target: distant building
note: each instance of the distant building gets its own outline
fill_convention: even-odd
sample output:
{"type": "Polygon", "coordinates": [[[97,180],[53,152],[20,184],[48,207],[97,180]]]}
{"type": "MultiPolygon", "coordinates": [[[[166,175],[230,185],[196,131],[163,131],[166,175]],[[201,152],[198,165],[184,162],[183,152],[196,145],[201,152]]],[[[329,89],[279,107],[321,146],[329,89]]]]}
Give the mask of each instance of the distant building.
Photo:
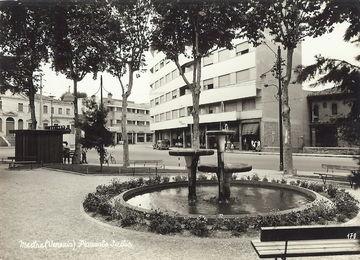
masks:
{"type": "MultiPolygon", "coordinates": [[[[130,144],[153,142],[153,133],[150,129],[150,119],[149,104],[143,103],[135,103],[131,101],[128,101],[127,116],[127,124],[128,140],[130,144]]],[[[112,94],[109,93],[107,98],[103,98],[104,105],[108,110],[107,123],[108,129],[113,133],[115,145],[123,140],[121,123],[122,117],[122,100],[112,98],[112,94]]]]}
{"type": "MultiPolygon", "coordinates": [[[[202,59],[202,66],[200,104],[200,141],[202,147],[213,148],[216,141],[211,137],[206,136],[206,131],[220,129],[226,125],[237,133],[231,137],[231,141],[236,149],[246,150],[254,149],[253,145],[254,141],[261,141],[262,150],[276,150],[279,146],[279,118],[277,94],[277,81],[272,75],[270,71],[275,61],[275,54],[265,45],[261,45],[255,48],[245,40],[236,40],[232,50],[222,49],[215,51],[210,55],[202,59]],[[260,76],[268,71],[266,79],[261,79],[260,76]],[[265,84],[270,86],[265,88],[265,84]]],[[[187,147],[191,145],[191,130],[193,122],[191,114],[192,106],[192,96],[173,62],[167,59],[163,53],[153,52],[153,59],[149,65],[151,74],[150,79],[151,88],[150,97],[151,108],[150,113],[152,118],[150,129],[155,131],[155,140],[168,139],[171,146],[187,147]]],[[[301,85],[291,85],[289,89],[289,95],[291,111],[292,133],[292,144],[295,149],[300,149],[309,143],[308,118],[306,92],[302,90],[301,85]]],[[[181,57],[180,62],[187,78],[192,82],[192,74],[193,66],[185,57],[181,57]]],[[[294,51],[293,68],[301,64],[301,46],[294,51]]],[[[269,43],[274,51],[277,47],[269,43]]]]}
{"type": "Polygon", "coordinates": [[[308,98],[307,96],[310,114],[310,122],[309,126],[310,130],[310,136],[311,146],[316,147],[331,147],[352,146],[342,139],[339,130],[339,126],[336,120],[347,117],[351,109],[351,104],[356,101],[353,96],[349,93],[344,92],[335,87],[335,88],[328,89],[316,92],[309,92],[308,98]]]}
{"type": "MultiPolygon", "coordinates": [[[[18,94],[12,95],[9,91],[4,95],[0,95],[0,145],[6,145],[13,144],[13,134],[10,134],[10,130],[30,129],[32,123],[29,105],[28,97],[22,94],[18,94]]],[[[37,129],[43,129],[47,126],[55,125],[64,126],[74,131],[74,121],[73,102],[68,100],[64,101],[52,98],[48,96],[42,96],[42,102],[39,94],[36,94],[35,99],[35,105],[37,125],[37,129]]],[[[64,135],[64,139],[71,138],[67,135],[64,135]]]]}

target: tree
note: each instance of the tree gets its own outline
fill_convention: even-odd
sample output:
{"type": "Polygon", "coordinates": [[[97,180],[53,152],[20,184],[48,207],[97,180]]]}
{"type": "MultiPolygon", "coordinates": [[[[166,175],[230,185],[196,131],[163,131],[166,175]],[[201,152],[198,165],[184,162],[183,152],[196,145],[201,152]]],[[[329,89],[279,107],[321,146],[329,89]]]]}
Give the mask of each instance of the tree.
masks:
{"type": "Polygon", "coordinates": [[[94,0],[88,3],[77,1],[64,1],[57,1],[52,8],[51,35],[51,46],[53,62],[52,65],[56,72],[60,72],[66,75],[67,78],[73,80],[74,104],[75,142],[74,163],[80,163],[81,146],[80,144],[81,132],[79,128],[78,100],[78,96],[77,92],[78,84],[87,74],[93,73],[95,79],[98,71],[103,71],[105,64],[105,51],[107,42],[103,40],[106,33],[106,27],[105,29],[106,20],[110,11],[105,1],[98,0],[94,0]]]}
{"type": "MultiPolygon", "coordinates": [[[[85,92],[77,92],[77,98],[87,98],[87,93],[85,92]]],[[[63,100],[66,94],[71,92],[66,92],[64,93],[60,96],[60,100],[63,100]]]]}
{"type": "Polygon", "coordinates": [[[132,92],[134,81],[134,74],[144,66],[145,51],[148,49],[150,36],[149,24],[150,14],[150,2],[147,0],[130,0],[126,1],[114,0],[109,2],[113,9],[111,20],[108,22],[109,30],[108,41],[110,45],[107,63],[108,63],[107,71],[117,78],[120,83],[122,94],[122,124],[123,152],[123,166],[129,166],[129,153],[127,127],[127,113],[128,99],[132,92]],[[125,77],[128,78],[126,83],[125,77]]]}
{"type": "Polygon", "coordinates": [[[283,84],[282,92],[283,112],[282,116],[285,133],[284,134],[284,173],[293,173],[292,145],[291,142],[291,128],[290,111],[289,96],[288,92],[290,83],[293,75],[293,54],[298,45],[307,37],[318,36],[325,32],[325,28],[313,26],[315,17],[320,13],[322,3],[315,0],[261,0],[257,6],[253,6],[260,12],[265,12],[266,16],[265,24],[266,30],[273,38],[274,42],[280,43],[286,52],[286,73],[283,84]]]}
{"type": "Polygon", "coordinates": [[[231,42],[237,35],[236,29],[243,27],[244,23],[238,22],[244,17],[246,8],[249,1],[243,1],[235,4],[230,1],[174,1],[153,0],[155,12],[153,22],[155,29],[152,38],[152,47],[157,50],[165,53],[167,59],[172,60],[176,65],[183,80],[187,87],[191,91],[193,104],[191,114],[193,119],[192,138],[192,146],[195,150],[200,148],[199,113],[199,104],[201,88],[200,84],[201,76],[201,59],[207,56],[216,49],[221,48],[232,48],[231,42]],[[192,66],[192,78],[190,79],[185,73],[185,66],[192,66]],[[179,59],[181,54],[191,60],[190,62],[182,65],[179,59]]]}
{"type": "MultiPolygon", "coordinates": [[[[299,74],[297,78],[298,82],[303,82],[312,79],[316,79],[316,82],[311,84],[311,88],[328,83],[333,83],[335,87],[340,89],[341,91],[351,93],[355,98],[355,102],[352,103],[349,115],[344,119],[337,121],[341,125],[340,129],[343,135],[348,142],[360,146],[360,66],[355,64],[357,60],[360,61],[360,54],[354,58],[354,62],[331,58],[326,58],[317,54],[315,63],[306,67],[299,68],[299,74]]],[[[326,28],[327,31],[332,31],[335,24],[346,22],[349,24],[344,35],[344,40],[356,44],[360,44],[360,4],[355,1],[348,1],[332,0],[327,2],[326,6],[314,21],[314,26],[326,28]]]]}
{"type": "Polygon", "coordinates": [[[36,130],[37,122],[35,112],[35,95],[37,91],[39,78],[39,73],[41,69],[41,63],[48,60],[48,38],[46,34],[48,30],[48,15],[49,13],[47,5],[39,5],[23,1],[11,2],[0,3],[0,56],[2,56],[2,63],[9,63],[13,66],[3,66],[0,70],[1,89],[0,92],[4,93],[9,90],[13,93],[24,93],[29,99],[29,104],[31,115],[31,128],[36,130]]]}
{"type": "Polygon", "coordinates": [[[84,148],[92,149],[95,148],[99,155],[100,164],[102,173],[104,160],[107,153],[105,146],[107,147],[113,144],[112,133],[105,127],[106,123],[107,111],[102,104],[98,105],[94,99],[87,99],[85,105],[86,110],[83,113],[83,120],[80,121],[80,128],[84,131],[85,135],[84,138],[81,138],[81,143],[84,148]]]}

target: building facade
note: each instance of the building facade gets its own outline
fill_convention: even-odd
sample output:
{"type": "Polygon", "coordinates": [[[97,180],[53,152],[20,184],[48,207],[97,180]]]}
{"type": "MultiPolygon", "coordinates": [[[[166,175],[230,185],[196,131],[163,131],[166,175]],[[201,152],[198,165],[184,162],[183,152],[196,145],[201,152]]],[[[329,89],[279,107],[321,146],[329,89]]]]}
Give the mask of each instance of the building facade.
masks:
{"type": "MultiPolygon", "coordinates": [[[[279,142],[278,124],[279,120],[277,93],[277,80],[272,76],[270,71],[275,61],[275,56],[268,46],[276,51],[276,45],[261,45],[255,48],[245,40],[238,40],[234,42],[235,47],[231,50],[221,49],[202,59],[202,66],[200,104],[200,141],[202,147],[210,148],[214,147],[215,140],[205,134],[207,130],[221,129],[226,125],[237,133],[230,140],[236,149],[246,150],[254,149],[254,141],[260,141],[263,149],[277,149],[279,142]],[[265,79],[261,77],[264,73],[267,75],[265,79]],[[265,84],[270,86],[265,88],[265,84]]],[[[155,140],[168,139],[171,146],[189,147],[191,143],[191,137],[192,117],[190,113],[192,106],[192,97],[174,63],[166,59],[163,53],[153,52],[153,59],[150,68],[150,82],[151,86],[150,99],[150,113],[152,120],[149,128],[155,132],[155,140]]],[[[308,119],[306,92],[302,90],[301,85],[296,85],[289,88],[292,128],[292,142],[294,148],[301,148],[309,142],[308,119]]],[[[180,60],[187,78],[192,80],[192,66],[186,58],[180,56],[180,60]]],[[[294,52],[293,69],[301,63],[301,47],[294,52]]]]}
{"type": "Polygon", "coordinates": [[[338,119],[345,118],[350,112],[352,104],[356,101],[353,95],[349,93],[346,93],[335,87],[334,88],[316,92],[311,92],[308,96],[308,102],[310,114],[310,122],[309,126],[310,130],[310,145],[313,147],[348,147],[353,145],[346,142],[341,136],[339,129],[338,119]]]}
{"type": "MultiPolygon", "coordinates": [[[[29,103],[27,96],[20,94],[16,94],[14,95],[9,92],[0,96],[0,137],[2,145],[6,145],[13,144],[14,140],[13,134],[10,133],[10,130],[30,129],[32,121],[30,112],[29,103]]],[[[55,125],[64,126],[74,131],[74,115],[73,102],[68,100],[70,99],[58,100],[48,96],[41,96],[37,94],[35,97],[35,105],[37,124],[37,129],[43,129],[47,126],[55,125]]],[[[68,139],[72,143],[72,136],[68,135],[64,135],[64,140],[68,139]]]]}
{"type": "MultiPolygon", "coordinates": [[[[153,133],[150,129],[150,117],[149,104],[143,103],[135,103],[131,101],[128,101],[127,116],[127,124],[128,140],[130,144],[145,143],[153,142],[153,133]]],[[[108,109],[107,124],[108,128],[113,134],[115,144],[119,143],[123,140],[122,135],[122,129],[121,125],[122,119],[122,100],[112,98],[112,94],[109,93],[107,98],[103,98],[104,106],[108,109]]]]}

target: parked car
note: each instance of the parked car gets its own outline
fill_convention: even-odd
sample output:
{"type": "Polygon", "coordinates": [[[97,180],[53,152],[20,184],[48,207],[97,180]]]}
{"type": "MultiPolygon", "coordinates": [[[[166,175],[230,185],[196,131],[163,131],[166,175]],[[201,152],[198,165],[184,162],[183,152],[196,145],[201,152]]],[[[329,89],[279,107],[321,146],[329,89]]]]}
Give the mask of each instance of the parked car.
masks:
{"type": "Polygon", "coordinates": [[[158,140],[153,146],[153,149],[164,150],[168,150],[170,145],[170,141],[166,139],[162,140],[158,140]]]}

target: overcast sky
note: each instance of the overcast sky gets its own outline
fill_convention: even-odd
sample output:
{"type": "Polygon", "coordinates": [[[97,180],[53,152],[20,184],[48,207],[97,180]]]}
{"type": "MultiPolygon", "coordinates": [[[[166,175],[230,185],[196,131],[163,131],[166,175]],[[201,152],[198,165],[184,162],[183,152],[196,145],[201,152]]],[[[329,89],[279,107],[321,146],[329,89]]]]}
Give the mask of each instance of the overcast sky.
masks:
{"type": "MultiPolygon", "coordinates": [[[[343,41],[343,37],[346,27],[345,23],[337,26],[333,32],[314,39],[310,38],[306,39],[302,44],[302,55],[303,65],[308,65],[314,63],[314,56],[321,53],[323,56],[348,60],[354,63],[354,57],[358,54],[359,48],[352,44],[343,41]]],[[[43,69],[45,74],[43,83],[44,87],[43,95],[54,95],[58,98],[64,92],[68,91],[70,85],[71,93],[73,88],[73,83],[62,74],[56,75],[49,66],[48,66],[43,69]]],[[[149,102],[149,93],[150,89],[149,84],[149,78],[147,73],[143,73],[140,78],[136,79],[135,78],[133,92],[129,99],[136,102],[149,102]]],[[[100,96],[99,88],[100,84],[100,77],[94,81],[91,75],[87,75],[82,81],[78,83],[78,91],[85,92],[90,96],[94,94],[100,96]]],[[[121,99],[121,89],[118,80],[106,73],[103,73],[104,97],[109,92],[113,93],[113,97],[121,99]]],[[[147,56],[149,60],[152,56],[148,54],[147,56]]]]}

